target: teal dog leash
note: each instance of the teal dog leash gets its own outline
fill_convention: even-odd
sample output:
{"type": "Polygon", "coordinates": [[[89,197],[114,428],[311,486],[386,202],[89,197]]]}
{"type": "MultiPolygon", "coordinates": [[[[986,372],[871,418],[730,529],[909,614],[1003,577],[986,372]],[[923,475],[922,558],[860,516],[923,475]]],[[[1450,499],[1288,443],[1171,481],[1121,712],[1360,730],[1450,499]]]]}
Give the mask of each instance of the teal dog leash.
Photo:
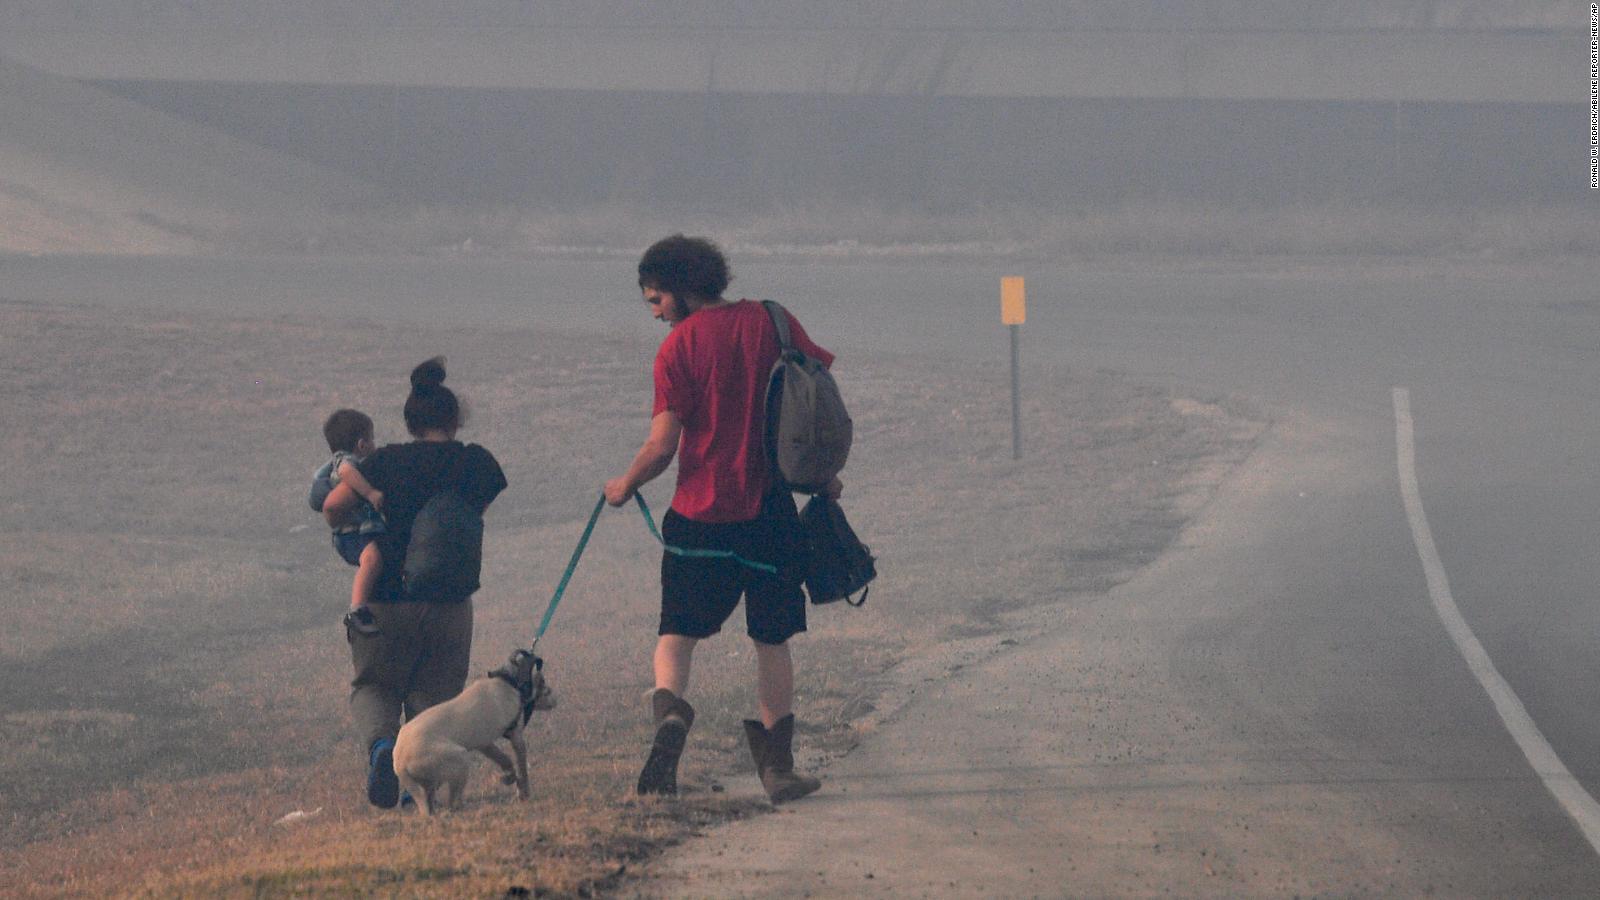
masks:
{"type": "Polygon", "coordinates": [[[535,651],[538,643],[548,628],[558,605],[561,600],[586,546],[589,541],[605,501],[603,493],[594,506],[585,528],[537,630],[530,652],[535,651]]]}
{"type": "MultiPolygon", "coordinates": [[[[771,564],[750,560],[730,551],[678,547],[666,543],[660,532],[642,495],[635,491],[634,496],[648,529],[653,537],[661,544],[665,552],[684,557],[699,558],[726,558],[753,569],[771,574],[777,574],[777,568],[771,564]]],[[[530,651],[536,650],[538,642],[547,630],[582,555],[591,537],[599,516],[605,505],[605,498],[603,493],[596,502],[582,534],[538,628],[530,651]]]]}
{"type": "Polygon", "coordinates": [[[773,565],[747,559],[730,551],[678,547],[666,543],[653,520],[648,507],[640,493],[634,495],[649,530],[665,551],[682,557],[705,558],[727,558],[748,567],[771,574],[777,574],[777,568],[773,565]]]}

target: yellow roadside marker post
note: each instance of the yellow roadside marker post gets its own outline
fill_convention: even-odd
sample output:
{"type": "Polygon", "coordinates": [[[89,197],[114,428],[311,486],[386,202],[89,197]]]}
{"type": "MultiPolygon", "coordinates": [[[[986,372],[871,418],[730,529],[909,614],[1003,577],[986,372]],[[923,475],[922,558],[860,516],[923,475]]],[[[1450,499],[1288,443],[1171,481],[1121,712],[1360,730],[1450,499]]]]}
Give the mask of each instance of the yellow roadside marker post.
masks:
{"type": "Polygon", "coordinates": [[[1019,276],[1003,276],[1001,280],[1001,303],[1002,323],[1010,326],[1012,419],[1013,429],[1013,459],[1021,459],[1019,339],[1020,327],[1025,320],[1025,287],[1024,278],[1019,276]]]}

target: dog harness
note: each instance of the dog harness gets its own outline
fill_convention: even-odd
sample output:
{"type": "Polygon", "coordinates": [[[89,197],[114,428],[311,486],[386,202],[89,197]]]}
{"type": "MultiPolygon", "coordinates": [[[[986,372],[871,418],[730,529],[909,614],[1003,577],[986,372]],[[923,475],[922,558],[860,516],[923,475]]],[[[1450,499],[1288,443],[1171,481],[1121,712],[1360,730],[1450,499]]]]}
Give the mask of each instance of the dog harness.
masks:
{"type": "MultiPolygon", "coordinates": [[[[525,683],[519,683],[515,677],[502,668],[488,672],[487,675],[502,681],[516,690],[521,706],[520,716],[513,719],[502,735],[509,738],[513,732],[527,725],[541,692],[535,689],[531,679],[525,683]]],[[[542,661],[536,658],[535,665],[537,670],[542,668],[542,661]]]]}

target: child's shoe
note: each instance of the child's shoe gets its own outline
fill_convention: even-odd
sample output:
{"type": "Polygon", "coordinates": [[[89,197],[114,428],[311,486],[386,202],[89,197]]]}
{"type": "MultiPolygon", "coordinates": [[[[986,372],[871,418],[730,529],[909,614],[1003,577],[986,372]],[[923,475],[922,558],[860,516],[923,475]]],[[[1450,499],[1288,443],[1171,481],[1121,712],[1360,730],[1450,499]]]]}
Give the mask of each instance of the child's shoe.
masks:
{"type": "Polygon", "coordinates": [[[370,609],[366,606],[361,606],[348,611],[342,620],[347,630],[347,634],[359,634],[363,636],[370,636],[378,634],[380,630],[370,609]]]}

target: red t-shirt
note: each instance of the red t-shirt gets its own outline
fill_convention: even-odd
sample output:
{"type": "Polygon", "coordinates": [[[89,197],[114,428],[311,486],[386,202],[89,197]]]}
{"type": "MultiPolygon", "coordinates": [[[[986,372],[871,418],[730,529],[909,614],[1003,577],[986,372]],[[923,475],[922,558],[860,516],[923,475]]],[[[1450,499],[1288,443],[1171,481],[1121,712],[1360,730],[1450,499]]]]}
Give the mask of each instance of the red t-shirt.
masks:
{"type": "MultiPolygon", "coordinates": [[[[677,486],[671,506],[678,514],[699,522],[732,522],[756,519],[771,479],[764,443],[763,409],[769,373],[780,352],[776,329],[759,301],[742,300],[727,305],[700,309],[675,325],[660,347],[654,365],[655,396],[652,416],[671,409],[683,425],[678,461],[677,486]]],[[[796,348],[830,366],[834,355],[814,344],[791,314],[789,322],[791,340],[796,348]]]]}

